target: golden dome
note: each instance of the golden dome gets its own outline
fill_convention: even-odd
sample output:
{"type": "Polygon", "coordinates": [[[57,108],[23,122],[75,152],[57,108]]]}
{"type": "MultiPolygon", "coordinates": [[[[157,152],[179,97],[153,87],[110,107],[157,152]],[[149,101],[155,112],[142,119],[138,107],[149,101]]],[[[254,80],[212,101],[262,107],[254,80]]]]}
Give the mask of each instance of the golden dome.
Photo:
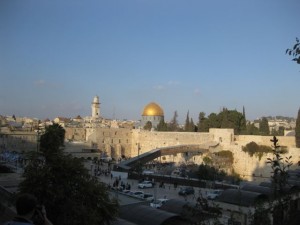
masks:
{"type": "Polygon", "coordinates": [[[157,104],[153,102],[152,102],[145,106],[145,107],[143,111],[142,116],[164,116],[164,113],[161,107],[157,104]]]}

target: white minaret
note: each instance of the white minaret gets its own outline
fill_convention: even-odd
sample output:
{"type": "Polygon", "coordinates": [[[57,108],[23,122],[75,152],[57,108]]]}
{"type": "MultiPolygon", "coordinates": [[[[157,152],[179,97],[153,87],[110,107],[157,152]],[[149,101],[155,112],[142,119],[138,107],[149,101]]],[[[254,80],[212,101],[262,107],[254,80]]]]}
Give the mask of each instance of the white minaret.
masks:
{"type": "Polygon", "coordinates": [[[92,111],[92,118],[95,119],[99,118],[100,116],[100,106],[99,97],[97,96],[95,96],[91,105],[92,111]]]}

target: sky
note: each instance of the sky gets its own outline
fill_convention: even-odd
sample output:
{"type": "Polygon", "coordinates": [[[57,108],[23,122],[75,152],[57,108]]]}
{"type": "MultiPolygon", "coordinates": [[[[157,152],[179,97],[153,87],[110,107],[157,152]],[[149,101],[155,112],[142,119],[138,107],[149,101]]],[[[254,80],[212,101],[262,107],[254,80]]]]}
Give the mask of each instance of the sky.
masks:
{"type": "Polygon", "coordinates": [[[299,20],[300,0],[122,0],[0,0],[0,115],[46,119],[53,119],[58,116],[74,118],[78,115],[83,117],[91,115],[91,103],[95,95],[99,96],[101,116],[108,119],[118,119],[139,120],[145,106],[151,102],[155,102],[161,106],[164,111],[166,121],[171,120],[177,110],[179,123],[184,123],[187,113],[196,123],[200,112],[205,112],[207,116],[211,113],[219,113],[223,107],[242,112],[244,106],[247,119],[252,120],[265,116],[280,116],[296,117],[300,106],[300,67],[284,52],[296,43],[296,37],[300,37],[299,20]]]}

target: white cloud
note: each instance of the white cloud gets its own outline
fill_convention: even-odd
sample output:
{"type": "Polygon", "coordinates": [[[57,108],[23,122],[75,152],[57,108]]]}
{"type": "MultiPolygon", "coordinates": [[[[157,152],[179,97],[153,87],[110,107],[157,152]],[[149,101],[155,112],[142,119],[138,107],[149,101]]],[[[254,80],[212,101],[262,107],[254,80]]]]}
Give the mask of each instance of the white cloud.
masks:
{"type": "Polygon", "coordinates": [[[55,88],[53,89],[61,88],[62,86],[61,84],[57,83],[53,83],[47,82],[44,80],[37,80],[33,82],[35,83],[33,84],[37,87],[44,88],[55,88]]]}
{"type": "Polygon", "coordinates": [[[165,89],[163,85],[157,85],[153,87],[155,90],[164,90],[165,89]]]}
{"type": "Polygon", "coordinates": [[[167,84],[171,86],[175,86],[179,84],[179,82],[177,81],[171,81],[173,80],[169,81],[168,82],[167,84]]]}

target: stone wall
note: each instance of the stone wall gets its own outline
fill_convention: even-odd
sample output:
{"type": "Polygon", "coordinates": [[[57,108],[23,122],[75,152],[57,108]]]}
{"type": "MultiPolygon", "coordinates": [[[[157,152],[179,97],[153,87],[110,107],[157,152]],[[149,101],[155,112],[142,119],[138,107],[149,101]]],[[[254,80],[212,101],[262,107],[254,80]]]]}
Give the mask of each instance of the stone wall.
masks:
{"type": "Polygon", "coordinates": [[[162,147],[181,145],[196,144],[200,144],[212,141],[214,136],[210,133],[185,132],[164,132],[150,131],[152,132],[137,129],[132,131],[132,144],[131,157],[137,156],[138,154],[142,154],[148,151],[162,147]]]}
{"type": "Polygon", "coordinates": [[[132,156],[131,155],[131,151],[132,147],[131,145],[132,141],[132,131],[131,129],[121,128],[91,128],[86,131],[87,136],[86,137],[86,141],[89,143],[92,148],[96,148],[103,152],[105,152],[110,156],[113,158],[118,159],[123,156],[128,157],[132,156]]]}
{"type": "Polygon", "coordinates": [[[0,150],[7,150],[19,152],[28,151],[36,151],[37,149],[37,141],[38,137],[37,133],[33,132],[25,132],[13,131],[15,132],[4,133],[0,133],[0,150]]]}
{"type": "MultiPolygon", "coordinates": [[[[251,157],[249,154],[242,151],[242,147],[253,141],[261,145],[273,146],[271,141],[272,136],[263,136],[241,135],[235,136],[232,129],[210,129],[209,133],[181,132],[158,132],[152,131],[152,132],[141,130],[132,130],[132,145],[131,156],[133,157],[146,152],[157,148],[171,146],[187,144],[199,144],[212,141],[220,142],[217,151],[228,150],[233,152],[234,159],[233,168],[235,172],[241,175],[244,179],[259,182],[269,179],[271,174],[271,167],[266,163],[267,159],[273,157],[272,153],[264,154],[261,159],[256,155],[251,157]]],[[[288,148],[288,152],[282,156],[287,157],[292,155],[294,164],[292,168],[297,168],[297,162],[300,161],[300,149],[295,147],[295,137],[278,136],[279,144],[288,148]]],[[[186,163],[186,155],[178,154],[164,157],[163,160],[168,161],[172,161],[180,163],[186,163]]],[[[198,164],[202,163],[203,155],[193,155],[188,159],[192,160],[190,162],[198,164]]]]}
{"type": "MultiPolygon", "coordinates": [[[[79,152],[83,149],[98,149],[102,152],[106,152],[110,156],[118,160],[121,156],[134,157],[138,155],[157,148],[180,145],[199,144],[208,143],[214,141],[220,144],[209,152],[214,152],[224,150],[232,151],[234,158],[233,169],[244,178],[248,180],[259,181],[270,177],[271,171],[270,166],[266,164],[267,158],[272,156],[272,154],[266,154],[260,159],[255,155],[251,157],[246,153],[242,151],[242,147],[253,141],[260,145],[272,146],[270,140],[273,136],[236,135],[235,136],[232,129],[212,129],[208,132],[203,133],[191,132],[168,132],[146,131],[138,129],[114,128],[65,128],[66,132],[66,140],[72,140],[73,143],[66,144],[67,150],[73,152],[79,152]]],[[[0,132],[0,148],[15,151],[26,151],[35,150],[37,145],[37,134],[33,132],[0,132]]],[[[293,168],[296,168],[297,161],[300,161],[300,149],[295,147],[295,137],[278,136],[279,141],[279,145],[287,147],[288,151],[284,156],[291,156],[294,163],[293,168]]],[[[202,163],[203,154],[192,153],[184,154],[179,154],[161,157],[163,161],[172,161],[180,163],[185,163],[189,162],[198,164],[202,163]]]]}
{"type": "Polygon", "coordinates": [[[65,139],[68,140],[77,141],[81,141],[86,140],[86,129],[84,128],[71,128],[68,127],[64,128],[66,132],[65,133],[65,139]]]}
{"type": "MultiPolygon", "coordinates": [[[[272,142],[271,144],[270,139],[272,139],[273,136],[267,136],[249,135],[236,135],[235,137],[234,135],[235,141],[235,142],[239,144],[244,146],[249,143],[253,141],[260,145],[262,145],[271,146],[272,142]]],[[[280,146],[287,146],[288,148],[292,148],[296,147],[295,144],[295,137],[291,136],[277,136],[279,143],[280,146]]]]}

